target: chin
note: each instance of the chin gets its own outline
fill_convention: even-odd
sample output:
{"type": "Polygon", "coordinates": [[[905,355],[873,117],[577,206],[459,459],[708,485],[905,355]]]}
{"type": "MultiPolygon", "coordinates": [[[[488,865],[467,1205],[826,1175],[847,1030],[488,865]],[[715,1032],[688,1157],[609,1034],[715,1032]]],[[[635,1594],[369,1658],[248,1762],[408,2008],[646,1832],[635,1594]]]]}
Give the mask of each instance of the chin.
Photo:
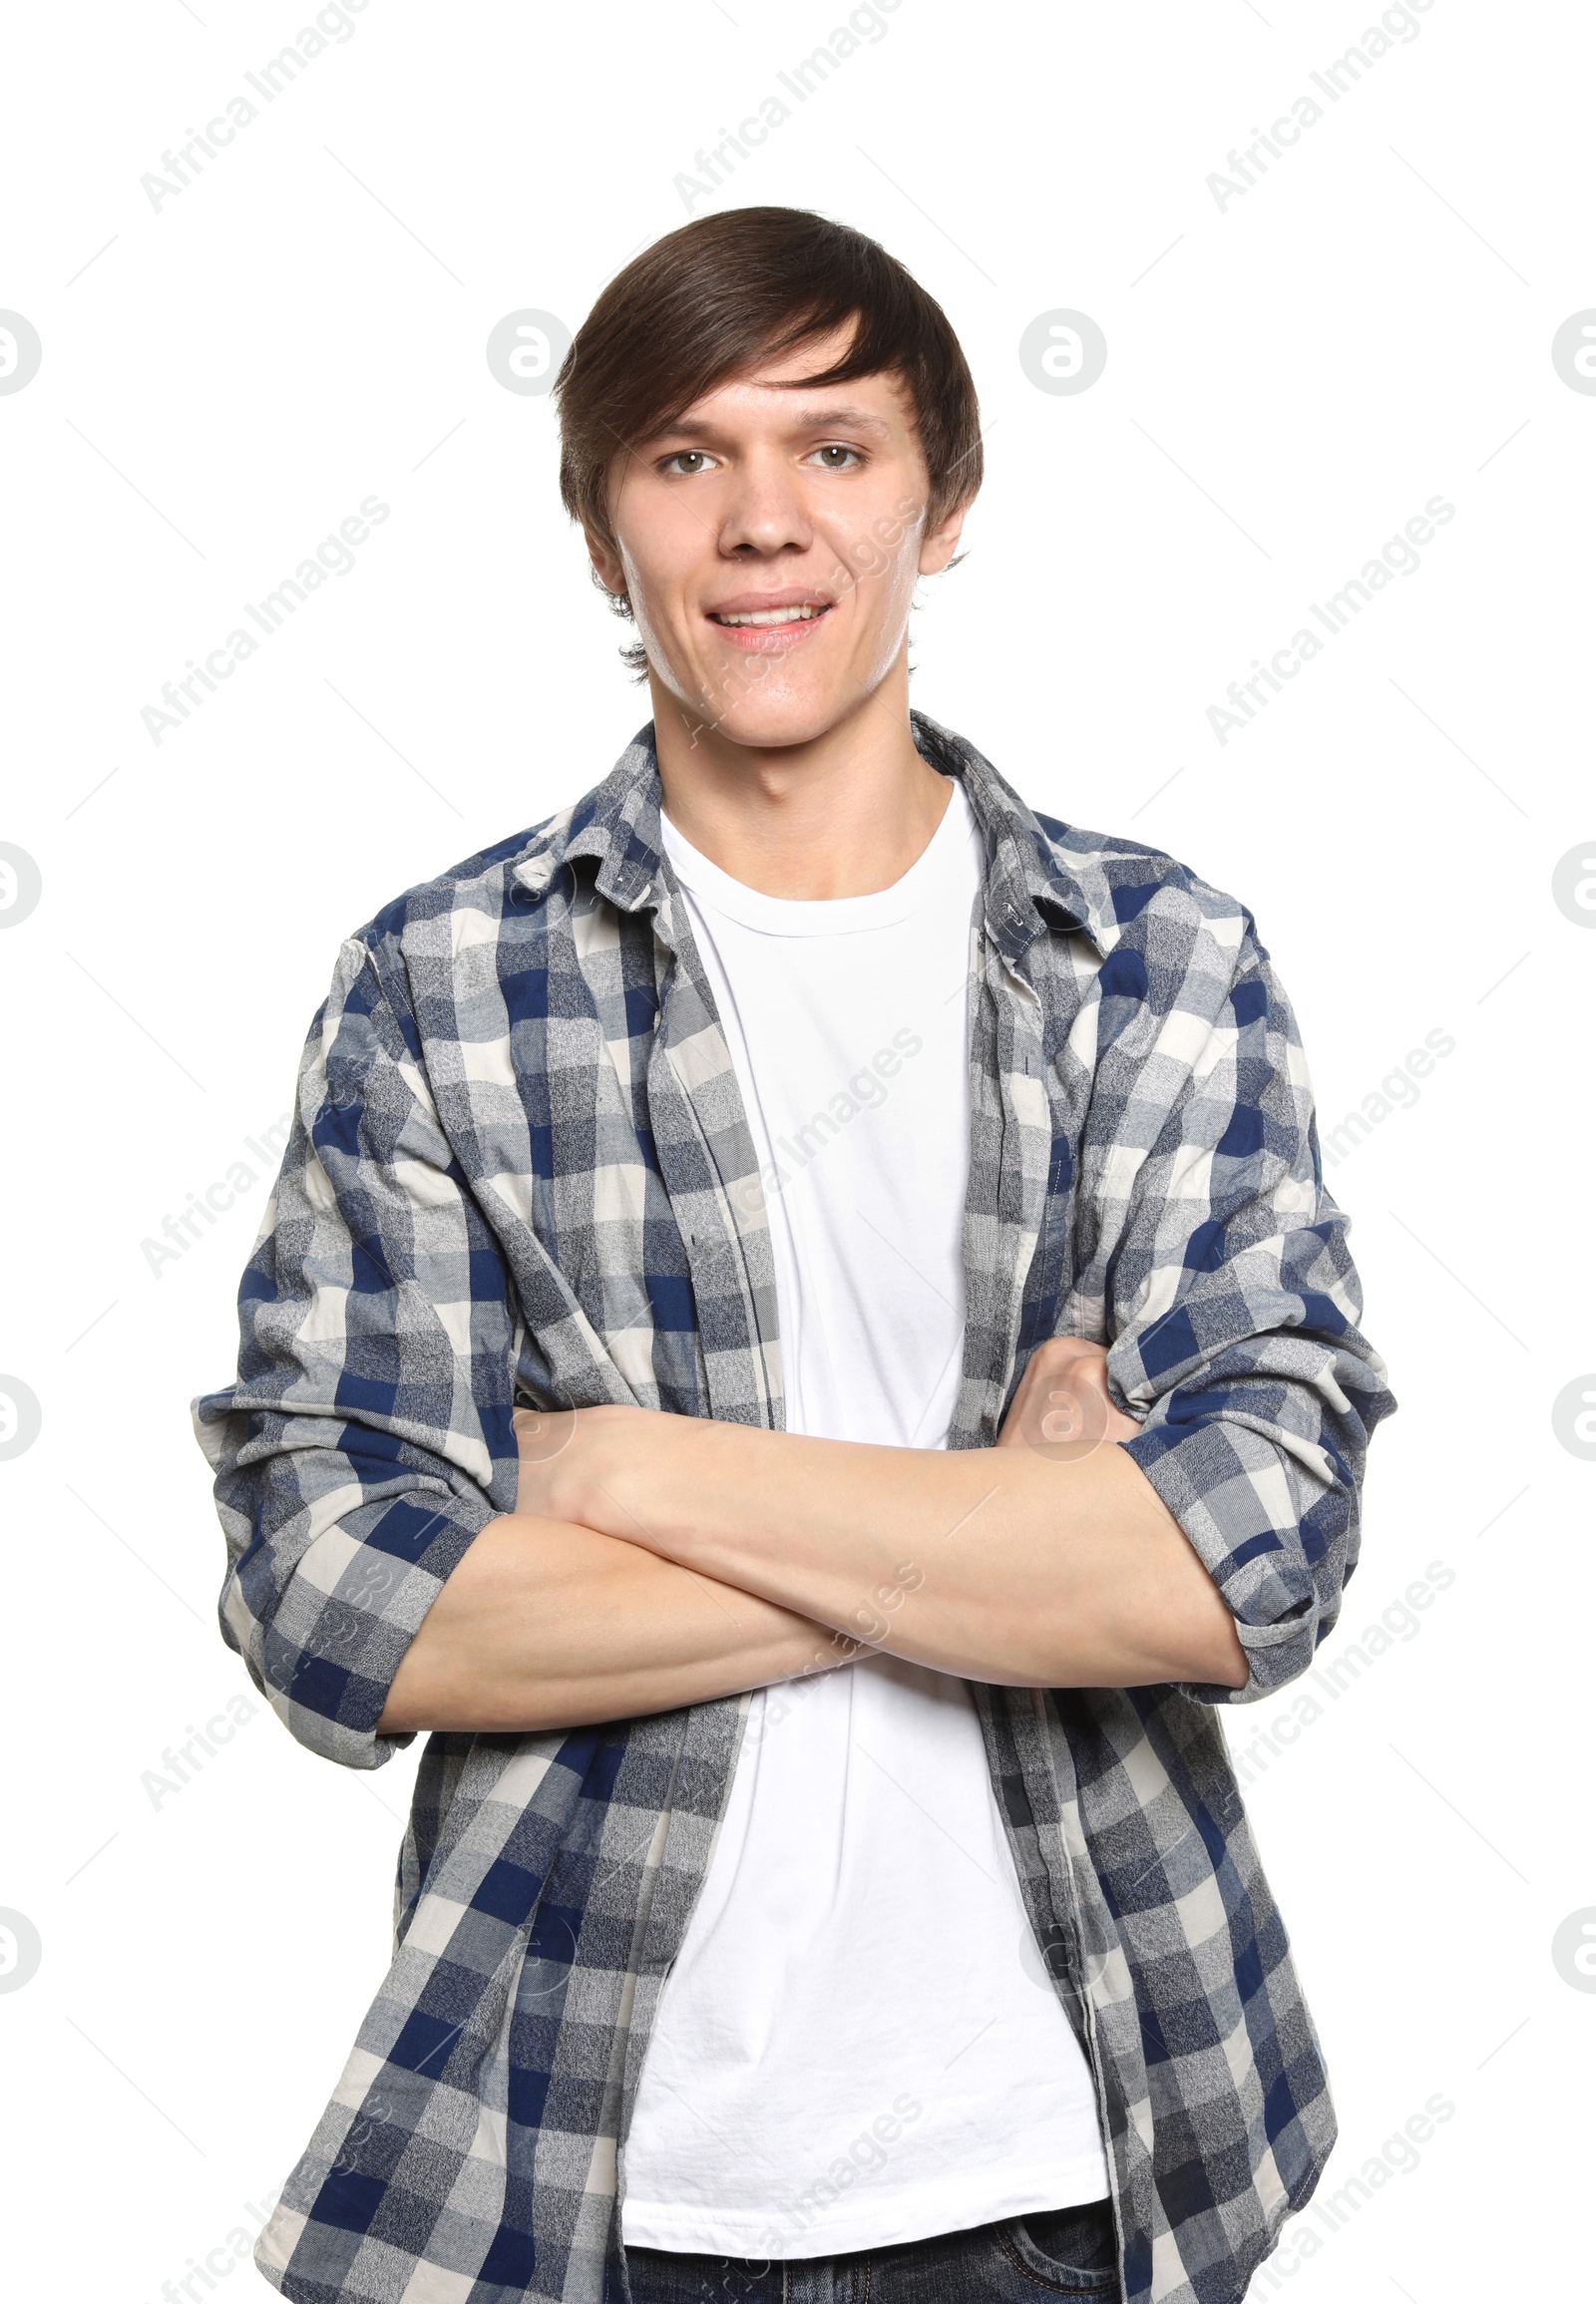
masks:
{"type": "Polygon", "coordinates": [[[726,713],[716,724],[716,733],[730,742],[752,748],[778,748],[800,746],[825,736],[847,713],[855,698],[841,697],[765,699],[756,707],[751,706],[726,713]]]}
{"type": "MultiPolygon", "coordinates": [[[[859,691],[852,685],[823,680],[782,680],[776,673],[759,683],[740,684],[741,692],[727,696],[723,688],[718,705],[694,700],[690,684],[668,673],[658,683],[669,690],[683,716],[709,724],[718,738],[755,749],[799,746],[822,738],[859,703],[859,691]]],[[[705,681],[705,693],[712,693],[712,683],[705,681]]]]}

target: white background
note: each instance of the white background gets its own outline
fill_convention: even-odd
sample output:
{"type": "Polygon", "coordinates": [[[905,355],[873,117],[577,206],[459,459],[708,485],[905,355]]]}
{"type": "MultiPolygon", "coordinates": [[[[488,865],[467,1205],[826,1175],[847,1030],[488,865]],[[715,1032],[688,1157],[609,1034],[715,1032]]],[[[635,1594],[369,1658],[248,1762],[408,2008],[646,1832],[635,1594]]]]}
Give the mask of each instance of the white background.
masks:
{"type": "MultiPolygon", "coordinates": [[[[1553,867],[1596,833],[1586,671],[1595,401],[1553,369],[1553,332],[1596,300],[1590,245],[1591,19],[1577,8],[1436,0],[1336,105],[1311,83],[1380,13],[1298,0],[1026,11],[904,0],[872,39],[695,211],[759,201],[812,205],[878,235],[944,303],[973,361],[988,430],[989,475],[962,567],[924,590],[913,694],[1050,813],[1163,846],[1248,903],[1300,1013],[1325,1126],[1358,1108],[1432,1030],[1456,1047],[1332,1173],[1401,1410],[1373,1445],[1362,1562],[1331,1658],[1436,1561],[1455,1581],[1262,1776],[1249,1801],[1332,2065],[1343,2137],[1323,2199],[1438,2093],[1454,2115],[1332,2233],[1308,2211],[1252,2293],[1435,2303],[1576,2292],[1595,2000],[1553,1966],[1553,1931],[1596,1899],[1586,1799],[1593,1465],[1554,1437],[1553,1397],[1596,1364],[1588,1159],[1594,935],[1552,901],[1553,867]],[[1300,677],[1221,746],[1205,714],[1438,493],[1456,516],[1300,677]],[[1044,394],[1020,370],[1021,330],[1053,308],[1085,310],[1107,335],[1107,371],[1081,395],[1044,394]],[[1327,116],[1223,209],[1204,180],[1308,91],[1327,116]]],[[[0,1998],[10,2277],[51,2304],[148,2304],[241,2223],[300,2153],[386,1962],[392,1871],[416,1748],[375,1777],[337,1771],[294,1745],[262,1706],[190,1783],[156,1801],[143,1778],[248,1682],[214,1627],[223,1551],[187,1403],[230,1372],[234,1290],[266,1192],[263,1174],[186,1255],[153,1273],[143,1246],[286,1107],[299,1046],[343,936],[399,891],[591,787],[647,714],[558,504],[552,404],[503,389],[483,350],[505,313],[538,306],[576,326],[607,276],[689,212],[673,181],[846,17],[843,7],[623,0],[600,11],[377,0],[192,183],[155,208],[140,181],[308,21],[284,0],[143,0],[22,14],[10,37],[0,301],[39,331],[41,370],[0,404],[8,687],[0,835],[38,863],[42,900],[0,938],[9,1089],[0,1367],[42,1403],[42,1436],[1,1465],[8,1760],[0,1903],[39,1931],[38,1973],[0,1998]],[[140,715],[371,494],[392,516],[230,682],[156,745],[140,715]]],[[[1243,1741],[1286,1705],[1231,1717],[1243,1741]]]]}

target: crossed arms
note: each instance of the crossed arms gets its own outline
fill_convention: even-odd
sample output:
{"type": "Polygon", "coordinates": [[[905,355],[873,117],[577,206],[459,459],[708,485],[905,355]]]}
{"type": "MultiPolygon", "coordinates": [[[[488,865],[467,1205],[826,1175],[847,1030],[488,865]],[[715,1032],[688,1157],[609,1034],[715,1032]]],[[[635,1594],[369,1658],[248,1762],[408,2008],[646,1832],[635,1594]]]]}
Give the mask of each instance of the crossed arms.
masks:
{"type": "Polygon", "coordinates": [[[954,1452],[830,1441],[627,1407],[582,1410],[554,1455],[523,1443],[519,1508],[486,1525],[447,1580],[400,1664],[378,1729],[538,1730],[669,1709],[835,1667],[873,1649],[982,1681],[1022,1686],[1124,1686],[1179,1681],[1242,1687],[1248,1671],[1232,1615],[1185,1534],[1133,1459],[1114,1443],[1140,1429],[1108,1399],[1102,1352],[1076,1339],[1056,1339],[1033,1352],[995,1448],[954,1452]]]}
{"type": "Polygon", "coordinates": [[[1185,921],[1178,892],[1132,925],[1176,942],[1154,970],[1163,1005],[1131,993],[1131,951],[1113,978],[1113,1012],[1071,1032],[1093,1055],[1089,1082],[1060,1057],[1077,1112],[1067,1237],[1051,1243],[1068,1295],[1035,1300],[1110,1342],[1055,1338],[1032,1350],[993,1446],[927,1450],[864,1447],[629,1405],[584,1408],[556,1453],[513,1428],[519,1305],[555,1330],[581,1315],[533,1223],[537,1179],[515,1167],[520,1115],[508,1135],[511,1197],[463,1167],[437,1107],[399,959],[352,939],[305,1049],[295,1130],[242,1288],[237,1381],[194,1403],[228,1544],[222,1630],[298,1739],[346,1765],[378,1766],[420,1727],[515,1733],[630,1718],[766,1685],[882,1649],[976,1681],[1069,1688],[1178,1684],[1206,1703],[1257,1700],[1304,1672],[1335,1617],[1358,1550],[1362,1475],[1371,1431],[1394,1406],[1383,1363],[1356,1326],[1363,1306],[1342,1215],[1322,1185],[1296,1024],[1247,927],[1233,953],[1185,921]],[[1096,1448],[1060,1459],[1038,1435],[1055,1391],[1100,1403],[1096,1448]]]}

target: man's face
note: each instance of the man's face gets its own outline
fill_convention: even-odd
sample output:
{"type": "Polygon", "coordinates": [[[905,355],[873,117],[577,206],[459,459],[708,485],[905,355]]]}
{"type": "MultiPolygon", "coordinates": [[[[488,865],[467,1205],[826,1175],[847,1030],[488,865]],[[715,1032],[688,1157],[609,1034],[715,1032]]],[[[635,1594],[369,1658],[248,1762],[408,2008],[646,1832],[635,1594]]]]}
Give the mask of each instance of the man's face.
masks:
{"type": "Polygon", "coordinates": [[[655,684],[675,700],[689,729],[714,731],[737,744],[768,747],[803,744],[823,734],[878,688],[903,651],[917,576],[942,570],[957,547],[963,507],[927,533],[928,475],[907,395],[894,377],[875,375],[834,387],[793,389],[794,380],[834,365],[850,340],[846,330],[822,337],[703,396],[671,427],[618,459],[610,480],[609,512],[619,556],[589,540],[596,566],[610,589],[627,591],[655,684]]]}

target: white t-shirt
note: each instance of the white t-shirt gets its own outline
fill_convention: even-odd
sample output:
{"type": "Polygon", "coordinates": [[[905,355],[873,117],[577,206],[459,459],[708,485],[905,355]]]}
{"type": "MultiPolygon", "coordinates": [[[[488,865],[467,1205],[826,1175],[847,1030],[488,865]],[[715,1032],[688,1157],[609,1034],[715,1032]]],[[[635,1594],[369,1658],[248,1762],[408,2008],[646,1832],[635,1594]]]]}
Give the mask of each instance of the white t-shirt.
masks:
{"type": "MultiPolygon", "coordinates": [[[[658,2007],[622,2156],[622,2240],[630,2245],[748,2257],[805,2258],[892,2244],[1104,2196],[1109,2186],[1091,2075],[1039,1955],[1026,1915],[968,1681],[882,1654],[756,1693],[710,1865],[658,2007]]],[[[663,822],[663,838],[717,1001],[760,1161],[773,1244],[787,1423],[797,1433],[899,1445],[942,1446],[960,1386],[964,1322],[962,1222],[969,1163],[968,985],[972,913],[983,880],[980,836],[957,783],[937,832],[912,869],[887,891],[832,901],[775,900],[730,879],[663,822]]]]}

